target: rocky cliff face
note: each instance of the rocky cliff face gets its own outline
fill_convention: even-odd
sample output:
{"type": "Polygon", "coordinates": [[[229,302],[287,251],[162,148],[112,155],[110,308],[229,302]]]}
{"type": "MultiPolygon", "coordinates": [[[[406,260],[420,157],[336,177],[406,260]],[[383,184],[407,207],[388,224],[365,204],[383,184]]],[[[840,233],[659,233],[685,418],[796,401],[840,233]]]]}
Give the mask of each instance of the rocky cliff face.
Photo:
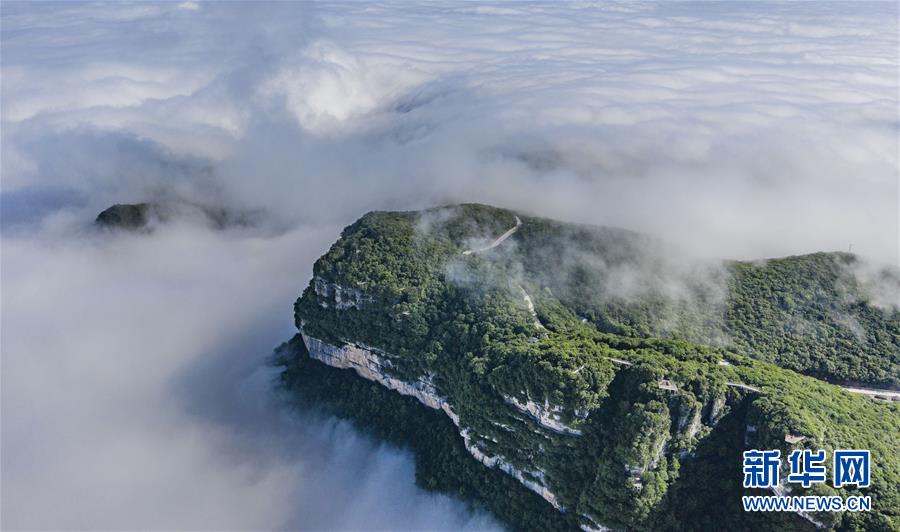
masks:
{"type": "MultiPolygon", "coordinates": [[[[358,376],[380,384],[403,395],[414,397],[425,406],[445,413],[458,429],[466,448],[473,457],[487,467],[497,469],[513,477],[528,489],[536,493],[561,512],[569,511],[551,487],[545,470],[539,467],[518,467],[508,458],[486,443],[499,444],[491,435],[477,433],[476,429],[462,422],[445,395],[435,386],[432,375],[424,375],[410,382],[395,377],[391,372],[395,356],[364,344],[347,343],[341,346],[332,345],[301,331],[302,338],[311,358],[335,368],[354,370],[358,376]]],[[[503,396],[503,400],[510,408],[510,414],[532,431],[540,434],[542,429],[570,437],[581,437],[583,432],[563,423],[560,416],[563,408],[546,400],[541,405],[532,401],[522,402],[512,397],[503,396]]],[[[642,476],[658,467],[661,459],[665,454],[670,436],[669,429],[652,434],[655,441],[653,453],[645,463],[623,465],[636,492],[640,492],[643,487],[642,476]]],[[[700,409],[689,409],[683,415],[671,421],[676,433],[691,439],[702,426],[700,409]]],[[[582,514],[582,529],[601,531],[610,529],[596,522],[594,516],[582,514]]],[[[722,407],[723,397],[708,406],[711,419],[722,407]]],[[[491,424],[507,431],[516,431],[512,426],[492,421],[491,424]]],[[[332,291],[322,291],[323,296],[331,298],[332,291]]],[[[542,446],[538,452],[547,451],[542,446]]],[[[580,415],[586,418],[586,413],[580,415]]]]}
{"type": "Polygon", "coordinates": [[[403,395],[415,397],[423,404],[431,408],[445,411],[454,422],[458,424],[458,418],[445,398],[440,395],[430,377],[424,376],[411,383],[393,377],[388,370],[393,366],[386,354],[375,349],[364,345],[347,344],[339,348],[306,334],[300,333],[311,357],[333,367],[343,369],[352,369],[361,377],[378,383],[403,395]]]}
{"type": "Polygon", "coordinates": [[[357,289],[344,287],[336,283],[328,282],[317,275],[313,280],[313,285],[316,295],[319,296],[319,304],[324,308],[331,306],[338,310],[346,310],[352,308],[362,309],[366,303],[371,301],[371,298],[365,295],[361,290],[357,289]]]}
{"type": "MultiPolygon", "coordinates": [[[[514,397],[504,395],[503,397],[506,402],[513,406],[520,412],[529,416],[541,426],[558,433],[575,436],[581,436],[583,432],[566,424],[561,420],[562,407],[550,404],[549,400],[545,400],[543,404],[538,404],[531,400],[527,400],[523,403],[518,400],[514,397]]],[[[582,416],[587,417],[585,412],[582,416]]]]}
{"type": "Polygon", "coordinates": [[[488,467],[497,468],[519,480],[525,487],[537,493],[557,509],[562,509],[555,494],[542,483],[544,475],[543,471],[528,471],[520,470],[500,456],[486,454],[473,437],[472,429],[461,427],[459,416],[455,413],[445,397],[440,394],[429,376],[424,376],[413,382],[407,382],[394,377],[388,372],[392,365],[387,355],[369,347],[352,344],[336,347],[301,332],[304,343],[312,358],[336,368],[345,369],[352,369],[361,377],[378,383],[403,395],[415,397],[424,405],[430,408],[443,411],[460,430],[460,434],[473,457],[488,467]]]}

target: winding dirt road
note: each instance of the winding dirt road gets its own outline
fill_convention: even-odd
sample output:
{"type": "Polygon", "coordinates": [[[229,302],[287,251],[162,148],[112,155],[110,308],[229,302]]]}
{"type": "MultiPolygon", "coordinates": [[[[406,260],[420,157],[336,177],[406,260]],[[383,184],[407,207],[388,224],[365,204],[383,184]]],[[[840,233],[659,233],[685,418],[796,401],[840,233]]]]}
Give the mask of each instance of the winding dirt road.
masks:
{"type": "Polygon", "coordinates": [[[487,251],[498,246],[516,232],[522,223],[519,217],[515,215],[516,225],[507,231],[495,240],[489,245],[485,247],[466,250],[461,253],[464,255],[468,255],[487,251]]]}

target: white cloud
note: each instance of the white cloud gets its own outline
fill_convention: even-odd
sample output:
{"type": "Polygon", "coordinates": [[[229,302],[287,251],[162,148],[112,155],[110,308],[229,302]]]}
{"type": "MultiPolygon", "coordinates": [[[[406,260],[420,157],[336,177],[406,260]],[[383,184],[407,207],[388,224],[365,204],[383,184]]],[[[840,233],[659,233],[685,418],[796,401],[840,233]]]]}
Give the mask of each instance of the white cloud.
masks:
{"type": "Polygon", "coordinates": [[[3,525],[5,529],[254,529],[482,528],[495,526],[487,517],[471,515],[459,502],[415,489],[412,461],[406,453],[370,442],[342,423],[311,413],[294,416],[272,393],[273,370],[262,367],[274,340],[292,335],[291,303],[310,273],[311,261],[327,247],[337,227],[304,227],[276,237],[245,236],[183,226],[145,236],[78,234],[70,217],[45,230],[40,238],[5,237],[3,241],[3,455],[3,525]]]}
{"type": "Polygon", "coordinates": [[[423,81],[422,77],[406,72],[399,72],[382,68],[377,64],[365,65],[333,43],[319,40],[308,44],[298,61],[287,63],[271,78],[262,82],[261,95],[271,97],[283,97],[289,110],[305,130],[317,133],[327,133],[337,131],[348,122],[359,127],[359,120],[423,81]]]}
{"type": "MultiPolygon", "coordinates": [[[[174,153],[210,158],[226,187],[241,191],[262,205],[302,218],[294,207],[314,194],[329,204],[350,201],[335,219],[347,223],[365,209],[463,199],[489,200],[550,215],[646,230],[705,253],[747,258],[848,247],[883,261],[897,262],[897,16],[893,4],[838,4],[811,11],[806,4],[726,4],[703,8],[681,3],[644,4],[473,6],[434,4],[418,6],[351,4],[267,4],[264,10],[224,4],[205,4],[202,15],[174,19],[151,3],[142,17],[73,7],[67,10],[68,32],[54,13],[7,8],[6,27],[22,27],[22,38],[5,38],[4,93],[5,155],[27,167],[28,163],[18,150],[19,131],[36,122],[43,129],[94,128],[127,132],[156,141],[174,153]],[[553,165],[528,166],[528,148],[552,155],[553,165]],[[259,145],[257,137],[277,136],[278,154],[259,145]],[[368,190],[366,196],[347,197],[347,190],[368,190]],[[266,169],[267,158],[283,162],[281,167],[266,169]],[[126,17],[128,26],[106,23],[126,17]]],[[[6,189],[34,183],[6,171],[6,189]]]]}

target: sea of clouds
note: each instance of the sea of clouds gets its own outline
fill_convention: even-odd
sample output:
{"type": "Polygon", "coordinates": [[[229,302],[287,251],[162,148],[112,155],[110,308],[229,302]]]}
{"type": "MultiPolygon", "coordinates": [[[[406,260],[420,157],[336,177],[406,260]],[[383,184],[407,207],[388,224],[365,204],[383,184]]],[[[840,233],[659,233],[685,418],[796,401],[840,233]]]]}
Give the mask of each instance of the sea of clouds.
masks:
{"type": "Polygon", "coordinates": [[[312,263],[350,222],[371,209],[409,209],[462,201],[479,201],[572,221],[620,226],[653,234],[694,254],[732,258],[756,258],[851,248],[876,263],[898,264],[898,4],[868,3],[438,3],[3,3],[0,10],[2,132],[0,196],[2,289],[2,528],[163,529],[380,528],[495,528],[498,523],[452,498],[427,494],[414,486],[412,462],[404,451],[379,445],[326,415],[288,412],[273,393],[267,355],[293,332],[291,304],[310,280],[312,263]],[[111,204],[164,197],[263,213],[257,226],[215,231],[187,222],[162,226],[149,235],[104,234],[90,228],[95,215],[111,204]]]}

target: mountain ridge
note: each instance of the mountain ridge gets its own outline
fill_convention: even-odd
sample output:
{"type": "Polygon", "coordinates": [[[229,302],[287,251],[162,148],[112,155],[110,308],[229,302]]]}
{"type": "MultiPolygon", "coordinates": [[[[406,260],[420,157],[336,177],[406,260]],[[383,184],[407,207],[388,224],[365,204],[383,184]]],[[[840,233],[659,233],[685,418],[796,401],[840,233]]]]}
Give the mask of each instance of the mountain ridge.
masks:
{"type": "MultiPolygon", "coordinates": [[[[357,375],[398,392],[431,397],[419,402],[446,413],[467,453],[484,467],[504,472],[558,510],[564,527],[653,529],[676,525],[684,508],[707,508],[715,504],[683,486],[713,484],[736,496],[717,512],[717,520],[744,529],[757,519],[781,519],[785,516],[746,516],[738,512],[739,495],[732,479],[707,478],[697,472],[704,463],[693,459],[698,452],[734,454],[746,445],[788,450],[796,446],[872,448],[883,468],[870,492],[883,506],[867,515],[818,515],[789,525],[796,528],[816,522],[827,526],[889,529],[897,523],[898,444],[882,440],[885,434],[899,436],[898,407],[849,394],[833,386],[717,346],[697,344],[686,339],[606,331],[597,315],[587,317],[563,284],[547,286],[527,262],[544,263],[535,236],[566,226],[479,204],[409,213],[374,212],[347,227],[332,248],[314,265],[314,278],[295,305],[295,319],[302,334],[292,342],[294,356],[285,356],[288,375],[304,355],[357,375]],[[500,246],[485,246],[509,233],[500,246]],[[680,476],[682,466],[693,473],[680,476]]],[[[577,251],[593,247],[607,251],[605,265],[638,255],[664,261],[616,230],[600,230],[612,238],[589,241],[577,251]]],[[[738,464],[713,460],[711,465],[739,478],[738,464]]],[[[476,495],[478,500],[493,500],[492,511],[509,516],[501,501],[476,495]]],[[[563,257],[550,245],[559,272],[563,257]]],[[[813,488],[840,495],[847,492],[821,486],[813,488]]],[[[316,387],[307,381],[297,392],[316,387]]],[[[528,528],[527,523],[513,521],[514,526],[528,528]]]]}

